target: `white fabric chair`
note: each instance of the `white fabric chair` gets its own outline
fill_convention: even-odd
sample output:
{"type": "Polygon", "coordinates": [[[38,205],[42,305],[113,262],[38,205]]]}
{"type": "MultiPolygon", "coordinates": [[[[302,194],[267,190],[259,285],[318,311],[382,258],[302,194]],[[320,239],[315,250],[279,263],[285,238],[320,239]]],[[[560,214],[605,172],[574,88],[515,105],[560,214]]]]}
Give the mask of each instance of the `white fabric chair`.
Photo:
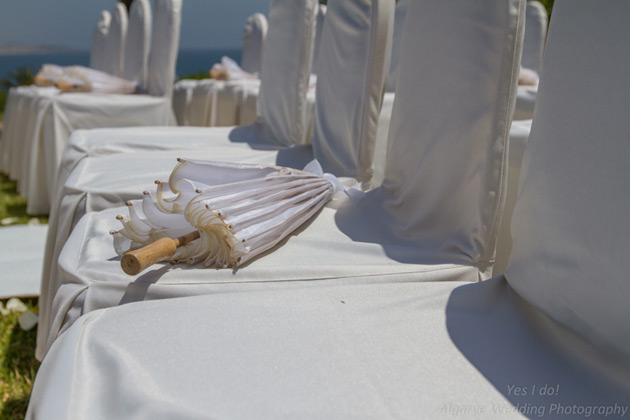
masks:
{"type": "Polygon", "coordinates": [[[207,417],[340,418],[428,418],[448,416],[471,419],[502,418],[619,418],[627,416],[630,393],[630,344],[627,319],[627,239],[630,229],[624,210],[630,198],[623,183],[628,173],[628,128],[615,116],[628,92],[623,69],[630,58],[624,40],[629,30],[624,18],[630,11],[625,0],[609,1],[606,8],[592,1],[556,0],[541,77],[540,94],[531,141],[527,147],[522,188],[514,217],[515,249],[507,274],[481,283],[422,283],[420,275],[408,283],[387,284],[333,285],[322,282],[288,282],[270,290],[230,293],[229,287],[210,295],[136,303],[92,312],[80,318],[53,346],[37,374],[27,418],[45,415],[62,418],[103,417],[190,418],[207,417]],[[608,46],[587,57],[568,45],[608,46]],[[593,142],[593,131],[606,131],[601,143],[593,142]],[[570,303],[572,316],[567,320],[565,309],[570,303]],[[583,170],[597,164],[595,171],[583,170]]]}
{"type": "Polygon", "coordinates": [[[628,87],[624,70],[630,62],[630,52],[625,41],[629,32],[625,19],[630,11],[630,4],[623,1],[610,1],[605,7],[588,1],[568,2],[555,4],[543,67],[533,126],[523,163],[518,200],[513,215],[512,230],[514,242],[506,277],[511,287],[524,298],[551,318],[563,324],[594,342],[630,356],[630,309],[627,304],[630,247],[627,238],[630,226],[625,210],[630,199],[627,186],[630,146],[627,141],[630,130],[618,113],[627,108],[628,87]]]}
{"type": "Polygon", "coordinates": [[[538,0],[533,0],[527,2],[526,15],[526,20],[523,47],[523,51],[521,59],[521,65],[526,68],[534,71],[540,73],[544,49],[547,35],[548,15],[544,6],[538,0]]]}
{"type": "MultiPolygon", "coordinates": [[[[22,163],[24,159],[23,152],[25,143],[30,143],[33,139],[25,137],[25,133],[29,130],[34,123],[29,121],[29,115],[26,111],[34,101],[41,97],[46,98],[59,94],[60,90],[53,87],[21,86],[9,90],[7,101],[5,106],[4,123],[0,144],[0,169],[6,172],[14,179],[20,181],[19,168],[23,167],[22,163]]],[[[90,65],[97,70],[106,71],[114,59],[110,50],[114,48],[109,40],[112,15],[109,11],[102,11],[97,22],[94,30],[90,56],[90,65]]],[[[119,29],[113,31],[120,33],[119,29]]],[[[24,190],[20,185],[20,189],[24,190]]]]}
{"type": "Polygon", "coordinates": [[[108,10],[103,10],[100,15],[93,32],[92,43],[90,53],[90,67],[103,72],[106,67],[106,61],[104,53],[105,49],[106,41],[109,32],[111,21],[111,14],[108,10]]]}
{"type": "Polygon", "coordinates": [[[386,92],[395,92],[396,83],[398,75],[398,68],[400,53],[400,46],[402,42],[401,38],[402,36],[405,19],[409,0],[398,0],[396,6],[395,23],[393,41],[391,63],[389,71],[387,84],[386,88],[386,92]]]}
{"type": "MultiPolygon", "coordinates": [[[[537,78],[540,71],[547,33],[548,17],[546,10],[540,2],[534,0],[527,3],[526,21],[523,50],[521,60],[521,66],[528,71],[533,72],[537,78]]],[[[533,86],[524,85],[519,87],[514,117],[515,120],[527,120],[533,118],[537,89],[537,85],[533,86]]]]}
{"type": "Polygon", "coordinates": [[[243,70],[253,74],[260,72],[262,52],[265,38],[267,33],[268,26],[266,17],[260,13],[256,13],[247,18],[243,31],[243,46],[241,62],[241,67],[243,70]]]}
{"type": "Polygon", "coordinates": [[[321,35],[323,31],[323,26],[327,9],[326,4],[320,4],[318,9],[316,29],[315,38],[313,60],[312,73],[316,75],[318,74],[319,58],[319,47],[321,39],[321,35]]]}
{"type": "MultiPolygon", "coordinates": [[[[383,186],[368,193],[355,209],[347,200],[325,208],[313,222],[299,231],[283,246],[235,272],[217,270],[209,278],[207,271],[184,267],[152,270],[138,277],[122,275],[107,232],[116,227],[114,217],[121,209],[86,214],[77,225],[59,257],[59,278],[48,285],[48,300],[57,291],[47,316],[40,323],[38,344],[44,346],[81,314],[102,307],[138,300],[212,293],[219,290],[243,290],[279,287],[288,281],[304,281],[353,283],[368,275],[375,281],[399,282],[414,279],[419,272],[427,282],[453,276],[459,280],[474,281],[484,278],[491,267],[496,231],[484,228],[497,223],[500,217],[505,178],[505,145],[516,86],[518,63],[513,59],[519,55],[522,32],[524,3],[498,1],[490,8],[476,4],[418,3],[412,16],[420,25],[409,26],[409,35],[404,36],[400,80],[406,80],[405,89],[399,90],[390,132],[389,159],[383,186]],[[387,222],[391,219],[396,223],[403,212],[425,216],[436,226],[447,226],[442,235],[419,222],[405,228],[415,236],[409,238],[387,222]],[[427,170],[415,179],[407,173],[417,167],[417,159],[427,159],[427,170]],[[409,199],[399,209],[393,206],[397,197],[408,198],[411,194],[424,195],[422,200],[409,199]],[[471,93],[454,104],[450,97],[461,89],[471,93]],[[440,145],[423,157],[419,148],[436,143],[439,137],[440,145]],[[453,24],[435,26],[437,16],[449,16],[453,24]],[[411,154],[400,161],[391,160],[404,148],[411,154]],[[460,148],[466,150],[455,159],[446,152],[460,148]],[[445,80],[436,86],[432,76],[437,74],[445,80]],[[453,185],[460,185],[460,190],[445,192],[453,185]],[[470,74],[470,68],[478,68],[480,73],[470,74]],[[431,159],[442,159],[442,164],[431,163],[431,159]],[[474,45],[476,54],[467,54],[474,45]],[[453,131],[445,133],[447,125],[453,131]]],[[[325,28],[333,27],[333,3],[329,3],[325,28]]],[[[369,74],[380,76],[381,89],[368,89],[381,96],[386,70],[369,74]]],[[[364,106],[360,110],[369,118],[375,118],[372,107],[364,106]]],[[[339,1],[345,7],[365,10],[364,1],[354,6],[339,1]]],[[[304,147],[285,149],[290,154],[306,151],[304,147]]],[[[277,163],[290,156],[279,152],[277,163]]],[[[355,143],[344,143],[344,150],[351,150],[355,143]]],[[[323,54],[327,36],[325,32],[322,39],[323,54]]],[[[329,51],[338,55],[336,43],[329,51]]],[[[331,84],[336,78],[324,78],[331,84]]]]}
{"type": "MultiPolygon", "coordinates": [[[[50,216],[50,227],[46,248],[43,274],[40,316],[45,320],[56,289],[57,257],[71,230],[74,218],[78,219],[83,211],[99,210],[123,203],[144,189],[146,184],[156,177],[167,176],[175,163],[173,152],[161,156],[161,163],[151,163],[146,156],[141,160],[160,171],[161,176],[138,164],[138,156],[123,156],[133,151],[195,149],[198,155],[204,149],[216,159],[247,161],[248,154],[261,155],[272,163],[276,156],[268,151],[282,148],[268,137],[261,134],[260,126],[267,123],[263,118],[247,132],[254,133],[248,140],[260,143],[253,148],[262,150],[252,150],[248,142],[230,141],[233,132],[240,133],[232,128],[178,129],[173,131],[160,128],[149,130],[103,130],[103,136],[97,132],[77,132],[66,149],[60,168],[54,202],[50,216]],[[107,190],[89,183],[102,179],[102,170],[107,171],[107,190]],[[124,161],[131,162],[121,173],[121,183],[112,178],[112,170],[126,165],[124,161]],[[91,156],[114,154],[119,154],[108,161],[87,158],[91,156]],[[66,181],[71,173],[81,174],[66,181]],[[94,193],[95,197],[87,199],[88,192],[94,193]],[[81,168],[74,169],[82,159],[81,168]],[[139,182],[130,181],[135,177],[139,182]],[[265,147],[264,142],[272,143],[265,147]]],[[[275,108],[287,108],[281,123],[296,125],[295,121],[302,119],[306,101],[306,86],[298,86],[299,81],[304,82],[309,78],[312,42],[317,4],[315,0],[299,3],[288,0],[275,0],[271,5],[270,22],[278,21],[278,25],[272,25],[270,45],[279,44],[262,58],[269,61],[268,68],[280,77],[281,84],[263,78],[263,84],[269,84],[268,105],[275,108]],[[289,62],[281,60],[288,53],[289,62]]],[[[45,334],[40,343],[38,352],[40,358],[46,344],[47,330],[41,327],[45,334]]],[[[297,133],[295,141],[302,139],[306,134],[297,133]]]]}
{"type": "MultiPolygon", "coordinates": [[[[253,148],[246,143],[226,141],[235,130],[231,128],[184,129],[180,128],[169,130],[157,129],[148,132],[135,130],[143,136],[133,136],[137,149],[146,150],[154,145],[166,153],[144,153],[140,155],[110,155],[122,150],[116,142],[109,142],[100,152],[110,156],[83,159],[71,173],[62,190],[58,190],[50,221],[50,232],[48,237],[40,303],[40,314],[45,313],[57,287],[56,274],[56,261],[73,225],[87,211],[101,210],[126,201],[138,195],[152,179],[167,177],[174,164],[174,153],[193,157],[206,156],[215,160],[262,163],[267,164],[279,163],[300,169],[314,157],[318,158],[324,166],[332,166],[327,157],[313,152],[310,146],[278,151],[278,147],[255,144],[253,148]]],[[[341,107],[350,115],[360,115],[362,123],[349,128],[345,123],[339,124],[339,115],[328,111],[316,111],[316,118],[327,132],[316,131],[313,143],[324,145],[325,150],[333,150],[334,142],[342,152],[357,143],[359,138],[365,144],[374,143],[376,133],[372,129],[378,116],[371,107],[379,108],[380,93],[384,83],[384,69],[388,59],[393,13],[389,0],[384,0],[376,4],[380,9],[374,13],[369,1],[361,0],[340,4],[334,14],[341,15],[355,3],[360,6],[355,20],[341,19],[326,30],[338,36],[341,29],[355,28],[343,36],[344,42],[357,48],[355,55],[347,56],[343,66],[355,69],[366,67],[373,70],[354,80],[353,89],[347,90],[347,80],[330,77],[320,87],[333,92],[342,92],[342,85],[346,89],[341,97],[328,94],[321,104],[345,104],[341,107]],[[372,47],[379,53],[367,54],[372,47]],[[363,98],[363,92],[372,92],[363,98]],[[357,103],[356,97],[363,99],[357,103]]],[[[78,132],[66,153],[67,160],[74,161],[77,153],[80,157],[85,151],[80,145],[90,146],[104,139],[121,138],[119,130],[102,130],[102,132],[78,132]]],[[[271,4],[286,13],[296,13],[281,0],[271,4]]],[[[283,102],[284,92],[292,95],[292,89],[276,90],[279,105],[283,102]]],[[[331,42],[322,53],[328,56],[336,51],[335,44],[331,42]]],[[[285,40],[295,42],[295,32],[288,30],[285,40]]],[[[294,6],[313,17],[312,10],[298,4],[294,6]]],[[[307,67],[297,66],[294,71],[307,72],[307,67]]],[[[326,70],[334,74],[339,70],[331,66],[326,70]]],[[[370,160],[360,164],[370,166],[370,160]]],[[[305,34],[306,41],[312,38],[305,34]]],[[[276,17],[284,19],[283,14],[276,17]]]]}
{"type": "Polygon", "coordinates": [[[101,70],[107,73],[117,76],[122,76],[124,69],[124,64],[126,40],[128,25],[128,17],[127,10],[124,4],[117,2],[111,14],[112,17],[109,30],[103,50],[103,62],[104,66],[101,70]]]}
{"type": "Polygon", "coordinates": [[[176,124],[171,105],[170,94],[174,77],[181,13],[181,0],[157,0],[155,4],[154,15],[155,19],[147,87],[149,95],[127,95],[84,93],[70,93],[51,97],[41,101],[38,108],[38,113],[27,116],[30,125],[37,125],[38,136],[26,139],[23,154],[28,157],[28,182],[18,179],[19,183],[28,185],[22,194],[28,198],[27,213],[32,214],[45,214],[49,211],[62,152],[73,130],[85,128],[172,125],[176,124]]]}
{"type": "Polygon", "coordinates": [[[145,87],[147,82],[148,62],[152,32],[152,15],[151,6],[149,0],[134,0],[130,8],[128,30],[126,38],[126,45],[124,51],[124,66],[121,77],[128,80],[139,82],[141,87],[145,87]]]}

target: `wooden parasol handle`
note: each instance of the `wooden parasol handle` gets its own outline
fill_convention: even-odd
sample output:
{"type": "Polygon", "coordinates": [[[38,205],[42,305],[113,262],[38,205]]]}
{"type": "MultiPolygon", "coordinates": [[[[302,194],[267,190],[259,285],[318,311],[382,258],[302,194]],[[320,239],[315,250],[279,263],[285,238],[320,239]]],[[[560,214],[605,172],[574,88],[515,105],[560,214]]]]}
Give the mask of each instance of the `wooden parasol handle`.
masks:
{"type": "Polygon", "coordinates": [[[186,244],[194,240],[199,239],[200,235],[199,231],[196,230],[187,234],[175,239],[167,238],[162,238],[150,244],[138,249],[123,254],[121,261],[122,270],[127,274],[132,275],[138,274],[142,271],[154,264],[171,258],[175,253],[177,248],[186,244]]]}

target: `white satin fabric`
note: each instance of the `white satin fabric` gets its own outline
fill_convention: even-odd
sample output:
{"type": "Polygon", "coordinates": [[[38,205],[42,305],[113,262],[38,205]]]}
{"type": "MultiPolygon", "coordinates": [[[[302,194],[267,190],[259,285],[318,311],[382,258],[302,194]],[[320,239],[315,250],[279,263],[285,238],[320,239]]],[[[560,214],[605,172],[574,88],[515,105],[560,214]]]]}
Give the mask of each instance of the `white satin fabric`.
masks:
{"type": "Polygon", "coordinates": [[[327,9],[327,5],[320,2],[318,9],[317,15],[315,36],[312,67],[311,73],[317,75],[319,66],[319,47],[321,39],[321,35],[323,31],[323,26],[327,9]]]}
{"type": "Polygon", "coordinates": [[[526,9],[526,16],[525,31],[523,45],[523,51],[521,59],[521,65],[526,68],[534,71],[540,73],[547,34],[548,18],[547,12],[544,6],[537,0],[528,1],[526,9]]]}
{"type": "Polygon", "coordinates": [[[394,24],[394,3],[388,0],[370,1],[354,1],[350,6],[333,1],[328,7],[319,50],[318,77],[316,92],[316,115],[312,142],[314,155],[326,171],[341,176],[353,177],[364,184],[364,190],[370,187],[374,168],[373,164],[378,121],[391,57],[392,36],[394,24]]]}
{"type": "MultiPolygon", "coordinates": [[[[57,257],[76,220],[85,212],[100,210],[122,203],[129,199],[129,179],[137,177],[151,181],[142,165],[134,165],[134,161],[146,158],[147,144],[173,151],[164,154],[161,162],[156,168],[172,168],[175,149],[181,155],[196,157],[204,156],[208,160],[270,163],[300,169],[315,157],[319,160],[320,156],[308,145],[282,150],[282,146],[260,134],[259,124],[249,127],[178,130],[174,129],[169,133],[142,133],[135,131],[111,132],[110,136],[88,133],[77,133],[66,150],[61,166],[56,197],[50,219],[51,228],[47,243],[40,309],[43,322],[39,325],[45,325],[51,300],[62,281],[57,279],[57,257]],[[96,157],[102,154],[144,152],[139,156],[112,156],[111,163],[96,157]],[[119,180],[110,176],[111,168],[121,168],[119,180]],[[107,186],[100,183],[103,179],[108,179],[107,186]],[[115,136],[119,136],[120,141],[111,139],[115,136]],[[206,149],[196,151],[185,149],[206,149]]],[[[384,68],[388,62],[386,45],[366,63],[365,58],[374,41],[370,42],[359,46],[367,52],[346,57],[345,64],[355,67],[358,62],[368,66],[363,78],[357,78],[363,84],[352,84],[354,91],[343,90],[353,101],[374,85],[374,76],[370,77],[372,67],[384,68]]],[[[334,140],[341,145],[352,144],[358,140],[355,136],[360,135],[363,142],[374,144],[376,132],[367,130],[361,131],[340,130],[328,134],[335,137],[325,139],[317,135],[312,143],[325,142],[332,147],[334,140]]],[[[383,19],[381,15],[392,16],[387,8],[374,10],[368,7],[362,9],[362,18],[371,22],[387,34],[386,26],[391,26],[391,19],[383,19]]],[[[364,124],[375,124],[372,108],[355,102],[349,103],[347,112],[358,113],[364,124]]],[[[356,37],[363,39],[373,30],[360,19],[361,25],[342,36],[345,42],[357,41],[356,37]]],[[[337,115],[329,112],[317,113],[315,117],[324,127],[335,127],[337,115]]],[[[331,91],[341,91],[341,85],[347,82],[342,78],[330,78],[329,83],[321,86],[331,86],[331,91]]],[[[327,28],[339,36],[336,25],[346,26],[353,21],[335,20],[327,28]]],[[[321,100],[322,104],[347,101],[330,95],[321,100]]],[[[343,7],[334,10],[333,14],[343,14],[344,10],[354,8],[350,3],[342,3],[343,7]]],[[[357,4],[366,6],[365,0],[358,0],[357,4]]],[[[377,91],[382,92],[383,79],[379,78],[381,86],[377,91]]],[[[387,38],[381,38],[378,42],[388,42],[387,38]]],[[[285,91],[276,92],[278,97],[282,96],[285,91]]],[[[372,106],[381,107],[378,103],[372,101],[372,106]]],[[[45,327],[41,327],[42,334],[47,334],[45,327]]],[[[337,73],[332,66],[327,71],[337,73]]],[[[140,187],[135,192],[142,191],[146,187],[140,187]]],[[[331,172],[328,168],[324,163],[324,170],[331,172]]]]}
{"type": "Polygon", "coordinates": [[[528,1],[526,11],[526,16],[525,31],[523,49],[521,60],[521,66],[528,72],[532,73],[533,77],[537,82],[533,85],[529,86],[527,85],[519,86],[513,120],[530,120],[533,118],[538,86],[537,80],[539,76],[545,45],[547,33],[548,17],[546,10],[540,2],[536,1],[528,1]]]}
{"type": "Polygon", "coordinates": [[[630,307],[627,303],[629,293],[630,249],[628,238],[630,231],[627,209],[630,198],[628,184],[630,151],[628,123],[621,116],[628,107],[629,88],[626,71],[630,58],[626,40],[630,32],[625,18],[630,12],[630,3],[619,0],[608,2],[603,10],[590,1],[556,1],[548,38],[533,126],[523,163],[518,200],[513,214],[512,229],[514,243],[506,275],[509,283],[520,295],[547,315],[596,343],[626,356],[630,355],[630,307]]]}
{"type": "Polygon", "coordinates": [[[151,50],[149,58],[148,69],[147,91],[149,95],[165,97],[170,99],[172,92],[175,79],[175,72],[179,42],[181,19],[182,0],[155,0],[153,16],[154,22],[154,27],[151,42],[151,50]]]}
{"type": "Polygon", "coordinates": [[[104,66],[103,71],[116,76],[123,75],[126,40],[128,25],[128,18],[126,6],[119,2],[115,6],[112,12],[112,18],[104,49],[104,66]]]}
{"type": "Polygon", "coordinates": [[[265,42],[265,52],[262,57],[261,74],[261,82],[262,88],[258,98],[258,112],[263,121],[262,132],[266,137],[284,146],[307,143],[308,138],[306,97],[312,61],[317,7],[317,2],[300,2],[299,7],[272,7],[277,0],[273,0],[269,13],[269,28],[265,42]],[[290,92],[278,98],[274,91],[286,88],[291,85],[290,92]],[[297,70],[289,72],[279,72],[275,70],[286,65],[297,70]]]}
{"type": "Polygon", "coordinates": [[[0,277],[0,299],[4,299],[19,296],[38,296],[40,292],[40,280],[45,243],[48,225],[21,225],[19,226],[4,226],[0,228],[0,262],[3,268],[0,277]]]}
{"type": "Polygon", "coordinates": [[[400,56],[400,50],[402,42],[402,34],[409,0],[398,0],[396,3],[396,7],[394,21],[394,27],[392,47],[391,60],[387,81],[386,92],[395,92],[396,84],[398,76],[398,71],[400,56]]]}
{"type": "MultiPolygon", "coordinates": [[[[54,298],[48,319],[40,323],[38,343],[40,357],[58,333],[72,323],[80,314],[99,308],[142,299],[151,299],[209,293],[219,290],[246,290],[279,286],[290,279],[296,281],[336,279],[352,282],[354,278],[365,276],[396,282],[420,278],[425,281],[452,280],[475,281],[487,277],[491,268],[491,260],[482,260],[485,253],[492,254],[495,237],[490,236],[480,247],[479,255],[468,255],[461,250],[418,245],[426,235],[418,228],[409,230],[420,237],[409,240],[390,227],[391,215],[383,207],[381,197],[390,193],[381,187],[367,194],[357,207],[347,200],[325,208],[313,222],[295,235],[284,245],[235,272],[220,269],[208,278],[206,270],[157,268],[137,278],[122,274],[109,237],[111,218],[121,210],[115,209],[85,215],[77,225],[60,256],[57,285],[51,286],[54,291],[60,285],[54,298]]],[[[467,87],[471,93],[457,102],[471,114],[477,115],[497,130],[507,123],[503,113],[509,113],[513,98],[509,93],[515,90],[522,29],[523,2],[511,2],[507,8],[502,0],[495,5],[500,13],[488,14],[487,4],[461,14],[445,12],[461,11],[461,5],[451,6],[452,10],[438,8],[440,13],[453,18],[453,25],[440,29],[449,33],[458,27],[458,38],[473,39],[477,36],[486,39],[488,27],[495,29],[492,39],[497,42],[488,54],[461,55],[461,49],[441,49],[452,60],[458,58],[464,68],[489,67],[502,70],[467,87]],[[489,107],[477,98],[488,90],[500,98],[500,104],[489,107]],[[473,19],[486,24],[462,24],[473,19]],[[506,92],[496,93],[497,86],[505,86],[506,92]]],[[[423,101],[436,104],[448,99],[417,81],[424,80],[425,75],[416,71],[403,71],[400,82],[408,94],[396,97],[404,102],[400,109],[418,109],[423,101]]],[[[443,37],[428,36],[426,21],[423,25],[411,26],[403,48],[412,59],[400,62],[415,68],[417,57],[435,50],[435,42],[443,37]],[[416,43],[414,39],[426,39],[427,43],[416,43]]],[[[497,145],[485,138],[498,133],[470,130],[465,139],[479,147],[488,141],[492,147],[484,152],[465,156],[479,165],[489,160],[500,161],[504,156],[494,154],[497,145]]],[[[436,107],[404,121],[405,128],[410,129],[409,123],[423,128],[441,121],[440,126],[453,124],[458,113],[449,114],[436,107]]],[[[411,213],[418,204],[429,203],[444,218],[462,224],[461,216],[469,213],[473,203],[460,202],[458,213],[438,202],[426,199],[418,203],[411,202],[404,208],[411,213]]],[[[413,129],[412,135],[390,137],[390,150],[405,144],[410,148],[419,141],[413,129]]],[[[437,7],[419,3],[410,7],[416,20],[433,19],[424,9],[437,7]]],[[[453,168],[433,165],[434,174],[426,174],[433,180],[448,178],[453,168]]],[[[444,242],[463,241],[462,234],[444,231],[444,242]]],[[[424,72],[430,74],[439,71],[428,63],[443,66],[438,60],[429,60],[424,72]]],[[[386,168],[385,181],[397,175],[399,168],[386,168]]],[[[477,189],[479,198],[486,194],[486,184],[468,187],[477,189]]],[[[293,148],[286,151],[292,154],[302,153],[304,148],[293,148]]],[[[408,190],[418,185],[417,180],[409,180],[408,190]]],[[[435,186],[424,191],[429,199],[435,186]]],[[[394,118],[392,124],[403,124],[403,120],[394,118]]],[[[403,133],[394,126],[390,133],[403,133]]],[[[457,162],[466,167],[466,159],[457,162]]],[[[498,141],[502,145],[506,140],[502,137],[498,141]]],[[[497,183],[506,181],[503,175],[497,183]]],[[[430,227],[426,227],[427,235],[431,233],[430,227]]],[[[439,41],[440,47],[448,47],[439,41]]]]}
{"type": "Polygon", "coordinates": [[[554,322],[523,301],[501,277],[474,285],[456,281],[429,283],[415,281],[387,284],[377,277],[366,277],[341,285],[344,280],[282,283],[271,289],[238,293],[220,292],[211,295],[128,304],[86,314],[57,341],[39,369],[26,418],[128,418],[143,419],[258,418],[384,419],[453,418],[472,419],[575,418],[571,410],[590,406],[591,418],[603,418],[608,408],[611,419],[627,411],[630,386],[628,365],[607,357],[577,335],[554,322]],[[604,411],[591,411],[603,405],[604,411]]]}
{"type": "Polygon", "coordinates": [[[242,69],[250,73],[259,73],[261,68],[262,55],[263,47],[268,28],[268,23],[266,17],[260,13],[255,13],[246,20],[243,30],[243,45],[241,63],[242,69]]]}
{"type": "Polygon", "coordinates": [[[129,16],[129,23],[126,41],[124,63],[122,77],[128,80],[134,81],[138,83],[142,86],[146,86],[148,71],[148,60],[149,56],[152,30],[152,15],[151,6],[149,0],[134,0],[131,5],[129,16]]]}
{"type": "Polygon", "coordinates": [[[111,22],[111,13],[106,10],[102,10],[93,32],[90,54],[90,67],[104,72],[107,65],[106,58],[104,53],[111,22]]]}
{"type": "MultiPolygon", "coordinates": [[[[44,214],[49,212],[62,153],[70,135],[74,130],[81,129],[104,127],[159,126],[176,124],[171,105],[170,97],[166,96],[100,94],[96,93],[75,93],[40,98],[35,96],[30,111],[24,117],[23,124],[30,129],[26,136],[21,138],[16,137],[14,141],[23,143],[20,162],[25,161],[22,177],[17,178],[21,194],[28,198],[27,213],[32,214],[44,214]]],[[[168,95],[173,82],[181,14],[181,0],[158,0],[155,5],[155,21],[153,37],[153,50],[149,72],[149,93],[168,95]]]]}

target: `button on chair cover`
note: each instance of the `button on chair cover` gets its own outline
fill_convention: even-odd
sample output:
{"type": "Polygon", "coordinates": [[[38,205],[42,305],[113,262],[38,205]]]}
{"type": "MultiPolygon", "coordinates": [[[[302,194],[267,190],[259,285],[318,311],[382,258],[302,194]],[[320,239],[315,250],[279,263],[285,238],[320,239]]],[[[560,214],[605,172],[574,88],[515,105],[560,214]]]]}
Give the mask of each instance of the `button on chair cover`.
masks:
{"type": "Polygon", "coordinates": [[[150,95],[170,98],[172,96],[173,84],[175,80],[175,72],[179,42],[181,19],[182,0],[155,0],[153,17],[154,21],[154,27],[151,42],[151,47],[149,59],[148,70],[147,91],[150,95]]]}
{"type": "Polygon", "coordinates": [[[126,40],[128,25],[128,17],[126,7],[121,3],[117,3],[113,11],[109,30],[103,52],[104,67],[100,70],[116,76],[123,75],[126,40]]]}
{"type": "Polygon", "coordinates": [[[92,43],[90,54],[90,67],[104,72],[107,65],[104,53],[106,42],[110,27],[111,21],[111,13],[104,9],[100,14],[99,18],[93,32],[92,43]]]}
{"type": "Polygon", "coordinates": [[[267,19],[262,13],[256,13],[247,18],[243,31],[243,46],[241,64],[241,68],[245,71],[253,74],[260,72],[262,53],[264,42],[267,32],[267,19]]]}
{"type": "Polygon", "coordinates": [[[630,269],[630,248],[627,209],[630,198],[628,187],[630,147],[627,141],[630,131],[624,118],[619,117],[628,109],[629,88],[625,70],[630,62],[630,54],[626,41],[630,32],[626,19],[630,11],[630,4],[624,1],[609,1],[603,9],[600,4],[582,0],[556,2],[547,44],[533,126],[523,162],[518,200],[513,214],[512,231],[514,242],[506,275],[509,284],[526,300],[553,319],[584,335],[593,342],[621,353],[630,354],[630,317],[628,273],[630,269]]]}
{"type": "MultiPolygon", "coordinates": [[[[353,283],[369,275],[373,282],[397,282],[415,279],[420,272],[423,281],[436,281],[446,277],[475,282],[486,274],[486,261],[478,262],[463,253],[454,252],[438,261],[431,258],[433,250],[420,248],[395,232],[387,231],[387,221],[382,217],[366,218],[361,212],[371,213],[373,203],[365,197],[356,210],[350,203],[341,203],[351,221],[338,220],[336,208],[326,206],[318,216],[282,246],[236,271],[216,270],[210,278],[194,268],[154,269],[138,277],[129,277],[123,274],[113,253],[109,231],[117,226],[111,222],[120,209],[88,214],[80,220],[59,257],[59,278],[48,286],[48,300],[57,289],[47,320],[40,322],[39,345],[45,347],[47,338],[49,343],[81,314],[103,307],[141,299],[153,299],[228,291],[277,288],[289,281],[328,283],[353,283]],[[373,235],[368,240],[351,238],[358,229],[373,235]]],[[[448,71],[455,75],[463,68],[482,68],[490,74],[466,85],[468,95],[456,102],[463,108],[452,114],[456,119],[468,114],[479,115],[474,121],[464,121],[461,125],[480,124],[487,128],[482,131],[467,129],[464,138],[480,147],[488,147],[486,154],[472,154],[476,163],[501,162],[504,156],[494,152],[506,139],[498,139],[499,146],[485,137],[499,135],[499,128],[509,124],[509,113],[516,84],[518,65],[514,58],[520,56],[524,3],[497,1],[494,8],[478,5],[463,10],[460,4],[445,8],[419,2],[413,15],[423,25],[409,26],[408,44],[403,43],[403,48],[409,49],[410,67],[417,67],[416,56],[431,55],[437,39],[445,60],[454,67],[448,71]],[[459,43],[445,44],[442,37],[428,37],[429,32],[418,32],[429,28],[451,34],[454,28],[458,28],[457,40],[466,39],[473,44],[482,40],[488,50],[483,54],[468,54],[470,45],[466,46],[464,55],[459,43]],[[435,19],[431,10],[443,16],[450,16],[453,25],[434,28],[427,23],[435,19]],[[499,98],[500,104],[479,103],[482,96],[499,98]],[[425,39],[426,43],[417,43],[415,39],[425,39]]],[[[439,126],[455,124],[443,111],[444,104],[454,102],[442,92],[434,92],[417,81],[424,80],[425,74],[409,71],[400,73],[410,93],[402,96],[404,102],[400,109],[417,109],[424,100],[436,104],[437,108],[413,116],[410,120],[420,127],[430,123],[439,126]]],[[[448,177],[452,168],[434,167],[432,178],[448,177]]],[[[416,134],[407,138],[400,136],[389,139],[399,145],[417,142],[416,134]]],[[[487,188],[485,184],[477,187],[476,200],[482,201],[487,188]]],[[[469,207],[478,208],[472,199],[461,208],[462,214],[469,207]]],[[[444,209],[442,213],[458,223],[463,223],[455,217],[444,209]]],[[[423,72],[433,74],[437,69],[427,65],[423,72]]],[[[428,60],[441,68],[445,65],[438,60],[428,60]]],[[[494,182],[500,184],[505,181],[498,176],[494,182]]],[[[461,238],[448,230],[444,234],[461,238]]],[[[493,243],[490,237],[486,246],[490,247],[493,243]]],[[[459,158],[457,164],[467,166],[459,158]]],[[[328,18],[333,9],[327,11],[328,18]]]]}
{"type": "Polygon", "coordinates": [[[129,25],[126,40],[124,63],[124,67],[122,77],[129,80],[138,82],[141,86],[145,86],[147,81],[148,63],[152,30],[152,17],[151,6],[149,0],[134,0],[131,5],[129,16],[129,25]]]}

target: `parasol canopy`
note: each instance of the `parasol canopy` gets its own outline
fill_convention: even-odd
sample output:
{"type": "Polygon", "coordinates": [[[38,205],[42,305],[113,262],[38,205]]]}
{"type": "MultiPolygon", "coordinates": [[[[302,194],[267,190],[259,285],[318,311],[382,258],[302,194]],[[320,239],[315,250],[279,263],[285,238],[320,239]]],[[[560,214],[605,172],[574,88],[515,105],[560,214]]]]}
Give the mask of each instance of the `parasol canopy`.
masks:
{"type": "Polygon", "coordinates": [[[128,94],[135,93],[140,85],[136,82],[117,77],[101,71],[82,66],[60,66],[52,64],[44,64],[35,77],[35,84],[42,86],[55,86],[63,91],[72,92],[87,92],[128,94]]]}
{"type": "Polygon", "coordinates": [[[137,253],[132,255],[134,268],[125,269],[125,257],[121,262],[126,272],[135,274],[155,262],[167,260],[172,262],[201,263],[206,267],[236,268],[271,248],[312,217],[327,203],[348,189],[336,177],[324,173],[318,162],[314,160],[302,170],[274,166],[222,163],[218,162],[178,159],[178,163],[167,182],[156,181],[156,192],[145,191],[143,198],[127,202],[128,214],[116,216],[123,226],[121,230],[113,231],[115,249],[118,254],[147,245],[160,243],[165,247],[158,257],[151,254],[147,263],[135,261],[137,253]]]}

